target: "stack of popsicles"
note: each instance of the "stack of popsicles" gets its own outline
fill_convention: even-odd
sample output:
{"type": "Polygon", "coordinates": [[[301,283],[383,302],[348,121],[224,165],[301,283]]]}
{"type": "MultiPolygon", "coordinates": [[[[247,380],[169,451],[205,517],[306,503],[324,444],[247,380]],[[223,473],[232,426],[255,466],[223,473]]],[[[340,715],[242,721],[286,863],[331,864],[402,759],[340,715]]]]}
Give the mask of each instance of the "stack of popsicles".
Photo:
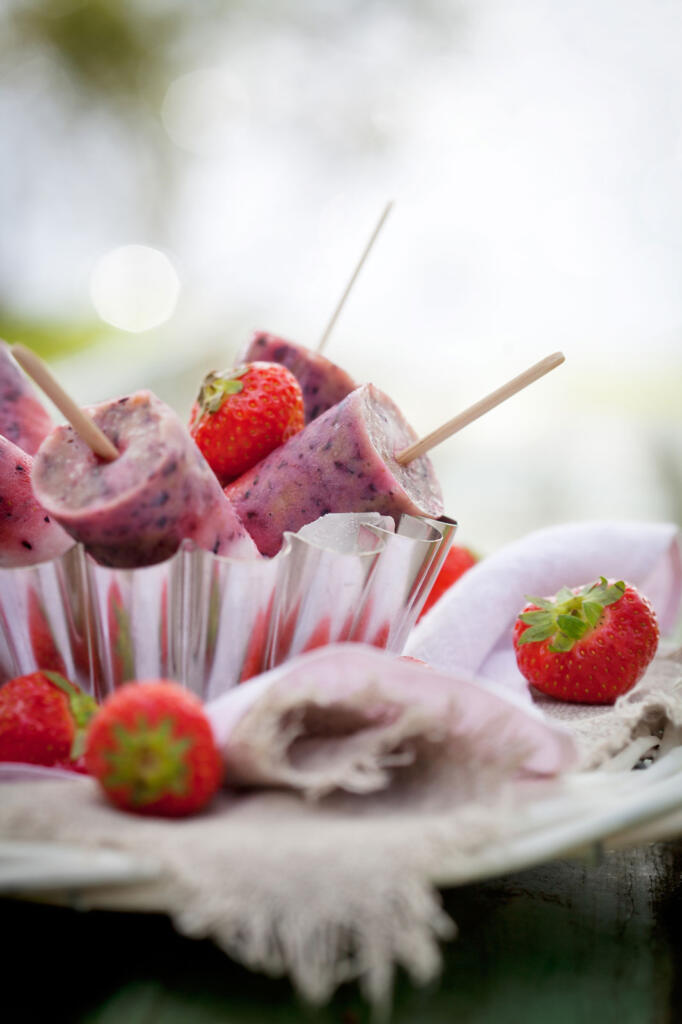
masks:
{"type": "Polygon", "coordinates": [[[421,441],[393,401],[372,384],[356,386],[343,370],[313,350],[258,332],[244,354],[270,357],[294,369],[302,391],[309,396],[305,427],[223,488],[178,415],[149,391],[140,391],[73,414],[86,421],[88,432],[70,425],[54,427],[4,345],[0,352],[0,496],[0,566],[28,565],[60,555],[76,540],[101,565],[119,568],[153,565],[173,555],[184,540],[219,555],[243,560],[278,554],[286,531],[293,533],[327,513],[376,512],[399,521],[402,514],[438,518],[444,513],[442,492],[426,450],[564,361],[560,352],[541,361],[421,441]],[[103,458],[89,436],[91,430],[109,453],[103,458]]]}
{"type": "Polygon", "coordinates": [[[185,539],[216,554],[241,559],[276,555],[286,530],[294,532],[328,512],[375,511],[398,519],[404,513],[438,518],[444,510],[441,490],[427,455],[401,466],[394,455],[417,438],[393,401],[372,385],[356,387],[344,371],[316,353],[259,333],[248,350],[260,356],[264,337],[272,347],[266,354],[289,360],[296,353],[295,367],[303,390],[320,398],[309,406],[307,426],[223,490],[177,414],[147,390],[89,408],[88,415],[119,453],[110,462],[98,456],[70,425],[54,427],[4,346],[2,353],[3,428],[36,452],[33,458],[6,437],[1,438],[0,484],[5,515],[2,524],[4,565],[26,564],[57,556],[78,540],[99,564],[114,567],[148,566],[171,556],[185,539]]]}

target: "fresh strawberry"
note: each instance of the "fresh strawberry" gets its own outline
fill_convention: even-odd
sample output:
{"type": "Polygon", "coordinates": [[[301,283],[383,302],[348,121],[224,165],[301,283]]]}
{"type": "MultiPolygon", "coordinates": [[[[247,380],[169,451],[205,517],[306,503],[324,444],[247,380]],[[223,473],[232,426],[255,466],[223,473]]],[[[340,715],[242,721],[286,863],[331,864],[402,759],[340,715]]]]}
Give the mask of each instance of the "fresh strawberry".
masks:
{"type": "Polygon", "coordinates": [[[302,391],[297,379],[286,367],[276,363],[254,362],[221,373],[211,372],[205,377],[191,414],[190,433],[223,486],[245,472],[304,427],[304,411],[302,391]]]}
{"type": "Polygon", "coordinates": [[[87,771],[97,778],[109,799],[119,808],[137,813],[175,817],[195,813],[206,804],[220,786],[223,772],[222,763],[209,722],[198,699],[176,683],[165,680],[126,683],[105,701],[88,730],[85,756],[87,771]]]}
{"type": "Polygon", "coordinates": [[[45,765],[75,764],[82,755],[86,727],[97,708],[95,701],[59,674],[47,671],[39,671],[7,681],[0,689],[0,761],[15,761],[45,765]]]}
{"type": "Polygon", "coordinates": [[[477,558],[467,547],[453,545],[447,555],[417,620],[418,622],[422,617],[440,598],[465,572],[476,564],[477,558]]]}
{"type": "Polygon", "coordinates": [[[656,652],[659,636],[657,621],[651,605],[634,587],[622,581],[610,583],[602,576],[599,581],[574,589],[563,588],[553,599],[529,598],[530,603],[519,616],[514,627],[513,640],[518,666],[525,678],[541,692],[566,701],[593,704],[610,704],[633,687],[643,674],[656,652]]]}

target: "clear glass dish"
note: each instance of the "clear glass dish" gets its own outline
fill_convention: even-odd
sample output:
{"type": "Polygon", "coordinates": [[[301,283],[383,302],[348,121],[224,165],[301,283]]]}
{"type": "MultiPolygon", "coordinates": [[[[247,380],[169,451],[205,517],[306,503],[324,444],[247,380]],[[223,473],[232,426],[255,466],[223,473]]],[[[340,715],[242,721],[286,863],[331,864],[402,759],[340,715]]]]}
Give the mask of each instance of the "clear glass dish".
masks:
{"type": "Polygon", "coordinates": [[[180,681],[204,699],[214,698],[233,686],[304,651],[337,641],[360,641],[400,653],[455,535],[456,523],[445,517],[439,520],[403,516],[396,530],[392,519],[373,514],[330,514],[286,537],[283,548],[275,558],[247,561],[219,557],[188,544],[159,565],[135,569],[111,569],[97,565],[78,545],[58,559],[31,567],[0,570],[0,682],[42,668],[62,672],[100,700],[129,679],[170,678],[180,681]]]}

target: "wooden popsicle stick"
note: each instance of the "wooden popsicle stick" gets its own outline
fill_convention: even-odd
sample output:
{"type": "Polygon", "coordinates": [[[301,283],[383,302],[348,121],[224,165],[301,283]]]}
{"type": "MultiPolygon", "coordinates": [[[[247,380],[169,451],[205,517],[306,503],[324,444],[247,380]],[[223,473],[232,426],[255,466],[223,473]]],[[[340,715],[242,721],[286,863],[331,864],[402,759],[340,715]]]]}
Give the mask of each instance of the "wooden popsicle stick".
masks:
{"type": "Polygon", "coordinates": [[[452,435],[563,363],[566,359],[562,352],[556,352],[546,357],[506,383],[432,432],[396,454],[397,461],[403,466],[433,448],[452,435]]]}
{"type": "Polygon", "coordinates": [[[385,207],[347,285],[317,345],[317,351],[322,352],[356,280],[380,232],[394,204],[391,199],[385,207]]]}
{"type": "Polygon", "coordinates": [[[55,379],[43,361],[31,350],[20,344],[16,344],[11,347],[11,353],[17,362],[42,390],[60,411],[83,440],[97,455],[106,460],[111,461],[119,457],[119,452],[113,444],[96,425],[92,419],[80,408],[55,379]]]}

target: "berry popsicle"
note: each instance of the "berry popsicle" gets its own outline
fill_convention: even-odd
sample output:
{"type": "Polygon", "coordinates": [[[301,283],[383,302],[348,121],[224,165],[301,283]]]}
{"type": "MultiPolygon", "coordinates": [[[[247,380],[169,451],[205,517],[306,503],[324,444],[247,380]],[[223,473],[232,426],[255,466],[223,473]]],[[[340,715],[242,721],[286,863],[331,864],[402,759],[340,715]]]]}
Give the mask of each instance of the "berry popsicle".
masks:
{"type": "Polygon", "coordinates": [[[417,435],[392,400],[373,385],[367,384],[358,388],[227,487],[225,492],[263,555],[274,555],[279,551],[285,530],[295,532],[302,526],[330,512],[379,512],[398,520],[403,513],[436,518],[443,514],[442,493],[430,460],[423,455],[402,466],[394,455],[413,442],[417,435]]]}
{"type": "Polygon", "coordinates": [[[9,347],[4,341],[0,341],[0,434],[7,438],[21,449],[31,455],[35,453],[43,440],[50,432],[52,428],[51,418],[36,396],[26,376],[21,372],[11,355],[9,347]]]}
{"type": "Polygon", "coordinates": [[[36,499],[31,485],[32,457],[6,438],[0,436],[0,568],[11,568],[36,564],[60,556],[73,546],[74,541],[48,514],[36,499]]]}
{"type": "Polygon", "coordinates": [[[93,420],[120,452],[117,460],[102,461],[69,425],[57,427],[41,446],[34,463],[33,486],[39,501],[72,537],[81,542],[97,562],[108,567],[129,568],[155,564],[173,555],[185,538],[216,554],[238,558],[258,558],[258,551],[221,489],[218,481],[175,412],[147,390],[106,402],[88,410],[93,420]]]}
{"type": "Polygon", "coordinates": [[[302,390],[306,423],[311,422],[346,396],[358,386],[347,373],[320,353],[265,332],[256,332],[239,358],[238,362],[251,362],[260,361],[280,363],[290,370],[298,380],[302,390]]]}

